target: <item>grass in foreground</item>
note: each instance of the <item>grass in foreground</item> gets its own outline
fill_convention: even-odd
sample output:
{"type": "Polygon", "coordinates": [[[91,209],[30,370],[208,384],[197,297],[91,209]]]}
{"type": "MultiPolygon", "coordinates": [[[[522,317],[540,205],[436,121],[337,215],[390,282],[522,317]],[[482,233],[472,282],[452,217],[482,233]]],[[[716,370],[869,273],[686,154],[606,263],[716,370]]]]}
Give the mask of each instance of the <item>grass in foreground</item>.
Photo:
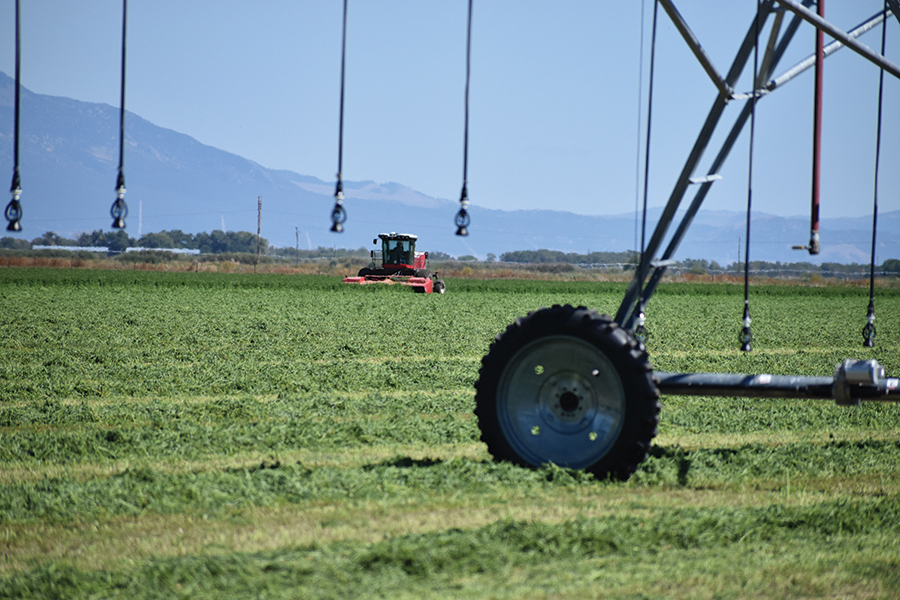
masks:
{"type": "MultiPolygon", "coordinates": [[[[552,466],[534,472],[491,462],[480,442],[471,404],[479,362],[494,335],[526,311],[554,303],[584,304],[614,313],[623,286],[556,282],[460,282],[441,297],[406,294],[408,290],[341,287],[328,278],[193,274],[0,271],[0,293],[4,302],[0,383],[0,597],[204,598],[217,597],[714,598],[826,597],[889,598],[900,596],[900,412],[893,404],[840,408],[829,402],[666,397],[659,436],[651,457],[628,483],[611,483],[552,466]]],[[[865,313],[864,289],[756,289],[753,300],[755,344],[750,356],[736,350],[741,291],[727,286],[677,286],[655,297],[650,308],[650,358],[662,370],[827,374],[842,357],[879,358],[893,375],[900,372],[897,294],[880,297],[877,348],[864,351],[848,316],[865,313]]]]}

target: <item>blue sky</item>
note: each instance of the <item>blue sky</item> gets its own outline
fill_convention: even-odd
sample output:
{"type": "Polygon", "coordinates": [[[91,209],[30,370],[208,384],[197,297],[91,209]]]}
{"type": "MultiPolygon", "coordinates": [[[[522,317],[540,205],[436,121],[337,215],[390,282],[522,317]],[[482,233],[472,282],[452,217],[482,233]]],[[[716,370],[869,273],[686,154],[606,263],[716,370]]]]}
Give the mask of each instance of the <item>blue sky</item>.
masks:
{"type": "MultiPolygon", "coordinates": [[[[468,184],[471,203],[494,209],[558,209],[583,214],[616,214],[632,211],[639,193],[638,154],[644,137],[652,0],[644,1],[643,52],[641,2],[600,0],[474,0],[468,184]]],[[[272,168],[287,169],[333,182],[337,168],[338,114],[342,2],[338,0],[215,0],[129,0],[127,109],[151,121],[272,168]]],[[[397,182],[434,197],[458,201],[462,178],[466,21],[467,0],[350,0],[349,10],[343,171],[345,179],[397,182]]],[[[32,91],[118,106],[121,0],[22,0],[22,83],[32,91]]],[[[826,60],[825,85],[822,218],[867,215],[872,207],[878,69],[846,48],[826,60]]],[[[758,104],[753,193],[754,209],[784,216],[807,214],[810,201],[813,76],[812,69],[758,104]]],[[[717,91],[660,8],[650,170],[650,205],[664,204],[717,91]]],[[[675,0],[678,7],[721,73],[726,71],[752,19],[756,0],[675,0]]],[[[887,76],[880,208],[900,210],[900,146],[900,81],[887,76]]],[[[744,210],[747,196],[747,136],[745,132],[709,196],[705,209],[744,210]]],[[[878,11],[882,0],[829,0],[825,17],[846,31],[878,11]]],[[[0,2],[0,69],[13,75],[14,1],[0,2]]],[[[814,51],[814,29],[804,24],[777,74],[814,51]]],[[[887,57],[900,64],[900,23],[889,20],[887,57]]],[[[873,49],[880,46],[880,28],[861,39],[873,49]]],[[[729,126],[742,103],[731,102],[723,123],[729,126]]],[[[749,90],[749,72],[737,87],[749,90]]]]}

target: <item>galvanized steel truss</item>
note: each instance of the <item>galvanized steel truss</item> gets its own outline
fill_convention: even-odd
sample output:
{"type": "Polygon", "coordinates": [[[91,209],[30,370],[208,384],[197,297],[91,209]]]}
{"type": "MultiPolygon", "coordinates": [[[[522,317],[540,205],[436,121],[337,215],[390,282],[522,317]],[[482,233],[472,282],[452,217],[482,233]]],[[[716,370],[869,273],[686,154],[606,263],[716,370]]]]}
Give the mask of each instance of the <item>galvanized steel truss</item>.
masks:
{"type": "MultiPolygon", "coordinates": [[[[791,0],[764,0],[760,5],[760,13],[751,25],[726,76],[722,77],[692,31],[671,0],[658,0],[717,89],[717,95],[653,233],[642,253],[640,262],[626,292],[615,318],[620,325],[633,330],[639,310],[651,298],[698,211],[751,114],[753,102],[746,102],[705,176],[694,175],[729,101],[765,97],[817,63],[815,53],[777,77],[771,77],[802,22],[806,21],[833,38],[832,42],[824,46],[823,58],[845,46],[900,79],[900,66],[857,41],[858,37],[874,28],[889,17],[888,10],[879,12],[847,33],[823,19],[807,7],[814,4],[813,0],[805,0],[801,3],[791,0]],[[736,92],[734,87],[752,54],[757,41],[757,32],[762,32],[769,17],[774,17],[753,90],[745,93],[736,92]],[[691,184],[699,186],[662,255],[658,254],[691,184]],[[787,12],[794,14],[785,27],[784,22],[787,12]]],[[[887,0],[889,10],[900,22],[900,0],[887,0]]]]}

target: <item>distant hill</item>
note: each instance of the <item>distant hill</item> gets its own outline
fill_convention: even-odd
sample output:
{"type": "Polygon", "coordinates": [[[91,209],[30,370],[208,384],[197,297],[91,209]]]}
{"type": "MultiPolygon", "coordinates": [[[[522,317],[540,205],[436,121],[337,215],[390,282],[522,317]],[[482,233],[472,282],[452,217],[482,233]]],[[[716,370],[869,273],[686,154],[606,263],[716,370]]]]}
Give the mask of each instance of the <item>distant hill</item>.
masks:
{"type": "MultiPolygon", "coordinates": [[[[457,238],[453,222],[458,202],[429,197],[398,183],[344,182],[348,220],[343,234],[329,233],[335,183],[283,170],[272,170],[233,154],[205,145],[184,134],[159,127],[132,113],[127,113],[125,166],[129,235],[175,229],[196,233],[216,230],[257,231],[257,197],[263,197],[262,232],[272,245],[294,247],[298,229],[300,247],[370,248],[376,234],[385,230],[419,234],[421,249],[481,257],[516,250],[554,249],[566,252],[619,251],[634,249],[636,220],[633,212],[601,216],[587,216],[552,210],[501,211],[471,205],[471,236],[457,238]]],[[[33,93],[22,88],[20,150],[24,239],[33,239],[50,230],[74,239],[81,231],[110,230],[109,208],[113,200],[118,160],[118,107],[33,93]]],[[[737,260],[744,224],[743,212],[701,211],[675,258],[703,258],[725,264],[737,260]]],[[[790,245],[807,242],[809,225],[806,217],[785,218],[755,213],[752,234],[752,259],[772,261],[798,261],[811,259],[805,252],[790,252],[790,245]]],[[[825,220],[821,224],[823,251],[813,262],[869,262],[871,217],[855,219],[825,220]]],[[[0,177],[11,178],[13,158],[13,79],[0,71],[0,177]]],[[[879,215],[879,261],[900,256],[900,210],[879,215]]],[[[654,224],[661,210],[656,209],[650,218],[654,224]]],[[[623,209],[633,201],[622,201],[623,209]]]]}

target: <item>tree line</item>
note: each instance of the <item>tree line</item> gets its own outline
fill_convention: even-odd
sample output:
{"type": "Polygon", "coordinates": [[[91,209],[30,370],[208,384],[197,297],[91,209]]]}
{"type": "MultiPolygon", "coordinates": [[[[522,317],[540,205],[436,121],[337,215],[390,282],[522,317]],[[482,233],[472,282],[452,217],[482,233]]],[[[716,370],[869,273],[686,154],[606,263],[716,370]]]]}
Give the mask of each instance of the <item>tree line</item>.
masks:
{"type": "MultiPolygon", "coordinates": [[[[64,237],[50,231],[30,241],[9,237],[0,238],[0,248],[24,250],[30,249],[34,246],[85,247],[104,247],[115,253],[125,252],[129,248],[172,249],[184,249],[197,250],[205,254],[240,253],[257,253],[257,235],[246,231],[228,231],[216,230],[210,233],[203,232],[194,234],[176,230],[145,234],[137,238],[131,237],[123,230],[111,231],[95,230],[89,233],[85,232],[74,239],[64,237]]],[[[269,249],[269,241],[264,238],[259,238],[259,248],[262,253],[267,253],[269,249]]]]}
{"type": "MultiPolygon", "coordinates": [[[[827,277],[839,277],[852,275],[869,274],[870,264],[825,262],[818,264],[808,262],[750,261],[748,268],[751,274],[775,277],[799,277],[812,274],[817,274],[827,277]]],[[[717,274],[743,274],[745,267],[744,262],[733,262],[727,266],[722,266],[715,262],[701,259],[688,259],[678,262],[670,267],[683,273],[719,275],[717,274]]],[[[887,259],[880,265],[875,265],[876,274],[900,275],[900,259],[887,259]]]]}
{"type": "MultiPolygon", "coordinates": [[[[641,256],[635,251],[613,252],[569,253],[545,249],[538,250],[524,250],[502,253],[499,260],[503,262],[526,264],[569,264],[588,267],[607,266],[622,268],[626,270],[635,268],[641,256]]],[[[750,261],[749,268],[752,273],[775,276],[794,277],[817,273],[826,276],[839,276],[868,272],[869,264],[825,262],[818,264],[807,262],[786,262],[750,261]]],[[[744,262],[736,262],[726,265],[721,265],[715,261],[690,258],[676,261],[669,267],[670,272],[675,271],[694,274],[743,274],[744,262]]],[[[879,273],[900,275],[900,259],[891,258],[874,267],[879,273]]]]}
{"type": "MultiPolygon", "coordinates": [[[[35,246],[55,246],[106,247],[112,252],[124,252],[129,248],[168,249],[184,249],[199,250],[202,254],[257,253],[257,235],[249,232],[218,230],[193,234],[176,229],[144,234],[137,238],[130,237],[122,230],[107,232],[100,230],[82,233],[75,239],[66,238],[50,231],[30,241],[9,237],[0,237],[0,249],[28,250],[35,246]]],[[[545,249],[502,252],[499,262],[544,265],[568,265],[586,267],[610,267],[630,270],[637,266],[640,256],[637,251],[576,253],[545,249]]],[[[751,261],[749,267],[751,273],[780,277],[795,277],[818,273],[824,276],[840,276],[868,272],[869,264],[825,262],[817,265],[809,262],[751,261]]],[[[369,252],[366,248],[351,249],[318,247],[314,249],[283,248],[271,246],[267,238],[259,238],[260,253],[299,259],[339,259],[353,257],[368,256],[369,252]]],[[[743,274],[744,264],[736,262],[723,266],[715,261],[688,258],[676,261],[669,267],[670,271],[695,274],[743,274]]],[[[874,268],[879,274],[900,275],[900,259],[890,258],[874,268]]],[[[431,259],[437,261],[454,260],[449,254],[435,251],[429,253],[431,259]]],[[[455,260],[477,261],[477,257],[466,255],[455,260]]],[[[494,262],[498,257],[489,253],[485,262],[494,262]]]]}
{"type": "Polygon", "coordinates": [[[636,265],[639,259],[639,255],[636,251],[612,252],[591,252],[587,254],[571,253],[545,249],[537,250],[523,250],[501,253],[499,260],[503,262],[536,264],[545,263],[568,263],[578,265],[618,264],[623,265],[636,265]]]}

